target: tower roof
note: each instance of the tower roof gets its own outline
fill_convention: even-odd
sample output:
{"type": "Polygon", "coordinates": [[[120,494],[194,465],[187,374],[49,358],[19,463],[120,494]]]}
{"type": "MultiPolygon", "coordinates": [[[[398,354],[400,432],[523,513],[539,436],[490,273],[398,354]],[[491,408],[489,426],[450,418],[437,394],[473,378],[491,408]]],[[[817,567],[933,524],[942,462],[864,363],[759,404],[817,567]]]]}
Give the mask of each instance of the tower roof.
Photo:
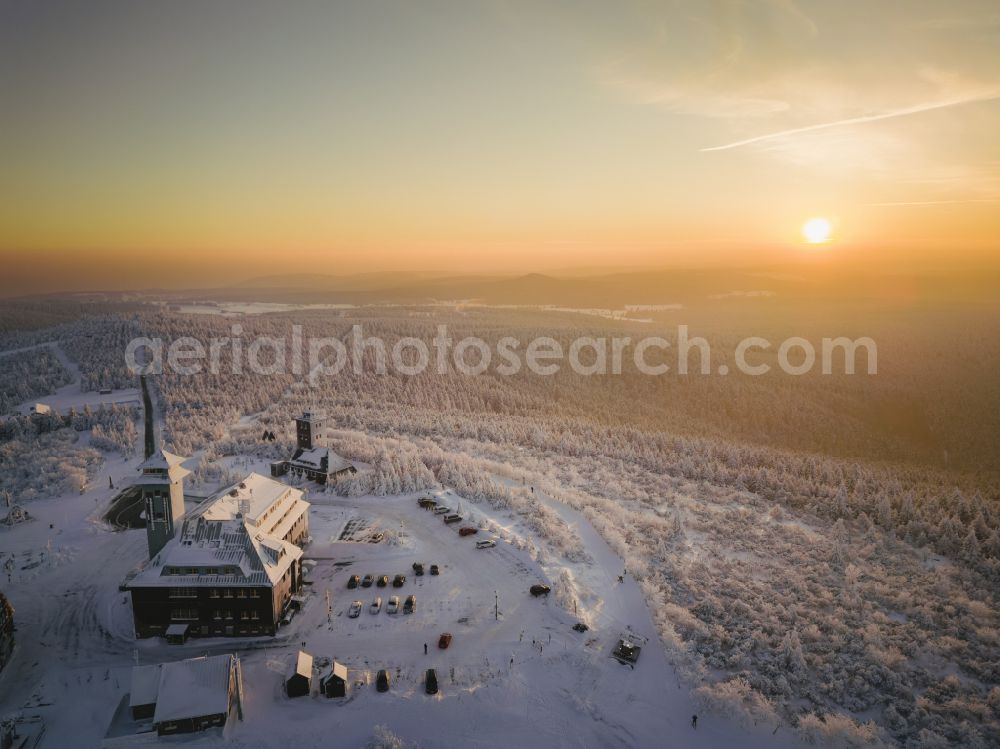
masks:
{"type": "Polygon", "coordinates": [[[184,468],[182,464],[187,458],[173,454],[161,448],[139,465],[138,469],[148,476],[151,475],[162,474],[169,478],[172,483],[190,475],[190,471],[184,468]]]}

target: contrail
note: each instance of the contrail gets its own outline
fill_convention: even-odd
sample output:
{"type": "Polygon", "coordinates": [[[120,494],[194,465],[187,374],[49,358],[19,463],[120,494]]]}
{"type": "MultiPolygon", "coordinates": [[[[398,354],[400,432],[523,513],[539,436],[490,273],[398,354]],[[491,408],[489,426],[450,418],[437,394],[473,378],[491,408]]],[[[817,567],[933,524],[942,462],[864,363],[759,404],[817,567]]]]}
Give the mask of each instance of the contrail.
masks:
{"type": "Polygon", "coordinates": [[[800,127],[761,135],[722,145],[702,148],[701,152],[723,151],[783,137],[827,129],[890,119],[972,103],[1000,99],[1000,88],[993,88],[971,96],[937,102],[925,103],[884,113],[862,116],[800,127]]]}

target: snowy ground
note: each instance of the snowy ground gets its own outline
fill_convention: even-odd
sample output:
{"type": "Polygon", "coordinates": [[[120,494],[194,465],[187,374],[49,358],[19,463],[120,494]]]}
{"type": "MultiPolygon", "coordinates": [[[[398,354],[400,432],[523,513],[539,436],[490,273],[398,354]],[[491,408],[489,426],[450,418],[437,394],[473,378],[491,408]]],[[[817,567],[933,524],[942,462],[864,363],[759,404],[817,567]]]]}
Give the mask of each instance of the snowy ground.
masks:
{"type": "MultiPolygon", "coordinates": [[[[363,746],[377,723],[424,747],[702,747],[795,745],[787,731],[772,735],[769,727],[749,734],[723,717],[703,715],[695,731],[689,718],[697,709],[669,665],[638,586],[629,578],[618,584],[622,564],[580,514],[542,496],[581,536],[592,561],[572,564],[545,555],[541,566],[529,552],[502,541],[494,549],[476,550],[474,542],[485,534],[463,538],[439,517],[416,506],[416,496],[343,499],[320,493],[310,497],[313,542],[307,552],[310,586],[305,608],[277,638],[255,641],[193,640],[181,647],[156,640],[133,641],[129,607],[117,584],[145,555],[144,531],[113,532],[98,520],[111,497],[103,473],[92,492],[31,503],[35,522],[0,533],[3,560],[15,559],[7,592],[16,610],[19,643],[13,663],[0,676],[0,716],[19,709],[43,716],[48,726],[42,746],[97,746],[128,683],[130,665],[237,650],[244,664],[247,716],[230,731],[227,744],[243,747],[274,746],[279,737],[298,746],[327,746],[332,735],[345,747],[363,746]],[[318,658],[335,658],[349,665],[351,686],[347,700],[284,697],[281,685],[300,645],[318,658]],[[577,618],[550,599],[533,599],[526,590],[534,582],[550,582],[563,566],[571,568],[593,629],[584,635],[570,629],[577,618]],[[626,627],[650,639],[634,671],[608,657],[611,646],[626,627]],[[367,607],[375,595],[417,596],[417,612],[411,615],[370,614],[367,607]],[[407,574],[404,588],[345,588],[350,574],[407,574]],[[423,693],[423,673],[429,666],[437,669],[441,692],[432,698],[423,693]],[[394,685],[387,695],[374,691],[374,674],[383,667],[392,673],[394,685]],[[387,535],[382,544],[340,540],[346,527],[357,540],[378,529],[387,535]],[[440,564],[441,576],[413,576],[413,561],[440,564]],[[351,620],[346,612],[355,598],[366,603],[361,617],[351,620]],[[455,636],[447,651],[435,647],[444,630],[455,636]],[[327,590],[333,607],[329,623],[325,599],[327,590]]],[[[444,494],[441,501],[497,524],[508,538],[533,541],[516,519],[444,494]]],[[[134,473],[134,466],[118,458],[105,467],[117,484],[134,473]]],[[[201,746],[222,743],[214,733],[185,741],[201,746]]]]}

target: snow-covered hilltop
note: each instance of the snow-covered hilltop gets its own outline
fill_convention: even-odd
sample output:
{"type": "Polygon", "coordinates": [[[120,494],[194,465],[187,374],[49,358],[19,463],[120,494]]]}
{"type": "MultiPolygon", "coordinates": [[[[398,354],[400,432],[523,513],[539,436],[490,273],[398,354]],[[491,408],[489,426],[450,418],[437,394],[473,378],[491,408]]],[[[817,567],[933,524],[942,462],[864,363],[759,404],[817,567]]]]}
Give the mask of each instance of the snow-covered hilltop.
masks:
{"type": "MultiPolygon", "coordinates": [[[[266,475],[297,450],[293,416],[322,408],[328,417],[322,443],[356,469],[320,485],[301,476],[277,476],[307,493],[310,537],[301,560],[305,586],[273,638],[210,636],[171,646],[159,638],[135,640],[129,596],[118,589],[148,557],[144,530],[115,530],[102,519],[121,488],[136,481],[142,443],[134,404],[101,405],[99,391],[83,390],[49,415],[9,416],[0,423],[0,479],[32,519],[0,531],[0,557],[18,624],[17,649],[0,678],[0,709],[44,718],[46,747],[69,738],[97,747],[131,682],[131,667],[233,652],[241,663],[244,715],[225,727],[226,745],[271,747],[278,741],[318,747],[334,734],[345,746],[364,746],[379,731],[422,746],[761,746],[991,746],[1000,735],[996,586],[1000,553],[996,487],[977,473],[916,465],[892,455],[903,443],[886,446],[877,462],[852,455],[855,433],[863,450],[880,450],[877,438],[851,418],[831,419],[826,435],[804,432],[802,450],[788,446],[795,428],[827,412],[827,390],[804,382],[793,414],[779,385],[653,382],[639,377],[532,376],[382,375],[367,361],[311,387],[306,374],[161,375],[153,379],[163,446],[190,458],[187,510],[255,472],[266,475]],[[301,649],[314,657],[314,681],[308,698],[288,698],[284,685],[301,649]],[[348,670],[346,698],[319,696],[319,681],[334,660],[348,670]],[[643,647],[633,668],[610,657],[623,636],[643,647]],[[729,402],[733,436],[719,437],[717,400],[729,402]],[[752,444],[745,439],[756,419],[769,436],[752,444]],[[449,509],[440,515],[417,505],[422,496],[449,509]],[[434,668],[440,690],[425,694],[428,668],[434,668]],[[531,596],[535,583],[550,587],[549,596],[531,596]],[[389,691],[376,689],[384,669],[389,691]]],[[[90,334],[91,347],[59,343],[84,382],[119,381],[114,347],[130,331],[172,339],[231,332],[231,319],[160,312],[153,315],[85,320],[53,336],[90,334]]],[[[434,331],[425,318],[396,309],[298,311],[294,320],[310,334],[347,335],[355,314],[387,341],[434,331]]],[[[539,312],[435,311],[457,325],[472,313],[491,337],[538,328],[539,312]]],[[[292,321],[281,313],[240,318],[247,335],[283,335],[292,321]]],[[[578,318],[543,317],[561,335],[576,335],[578,318]]],[[[222,744],[218,730],[190,740],[197,745],[222,744]]],[[[26,356],[40,341],[19,339],[26,356]]],[[[66,389],[58,378],[36,386],[66,389]]]]}

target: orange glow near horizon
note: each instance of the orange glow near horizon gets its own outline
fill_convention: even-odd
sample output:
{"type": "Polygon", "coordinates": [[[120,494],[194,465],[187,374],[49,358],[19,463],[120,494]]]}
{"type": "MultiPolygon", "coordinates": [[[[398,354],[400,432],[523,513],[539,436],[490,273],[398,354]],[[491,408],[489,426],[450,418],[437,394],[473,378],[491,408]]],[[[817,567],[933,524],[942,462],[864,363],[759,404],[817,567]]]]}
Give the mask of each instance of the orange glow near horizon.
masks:
{"type": "Polygon", "coordinates": [[[873,6],[865,9],[877,37],[858,36],[855,14],[829,2],[747,5],[730,14],[694,0],[622,14],[605,5],[569,20],[529,2],[463,5],[446,14],[400,2],[382,12],[366,3],[312,7],[292,17],[266,2],[116,6],[97,0],[85,7],[9,4],[0,11],[0,95],[5,103],[0,140],[0,296],[48,288],[117,288],[161,284],[224,285],[244,278],[284,272],[332,275],[387,271],[522,273],[586,267],[752,266],[784,262],[804,253],[797,227],[818,206],[835,218],[831,229],[805,235],[818,248],[832,241],[839,257],[887,267],[1000,265],[1000,85],[1000,61],[992,46],[961,31],[974,26],[980,5],[962,0],[948,7],[968,24],[945,24],[912,8],[873,6]]]}

